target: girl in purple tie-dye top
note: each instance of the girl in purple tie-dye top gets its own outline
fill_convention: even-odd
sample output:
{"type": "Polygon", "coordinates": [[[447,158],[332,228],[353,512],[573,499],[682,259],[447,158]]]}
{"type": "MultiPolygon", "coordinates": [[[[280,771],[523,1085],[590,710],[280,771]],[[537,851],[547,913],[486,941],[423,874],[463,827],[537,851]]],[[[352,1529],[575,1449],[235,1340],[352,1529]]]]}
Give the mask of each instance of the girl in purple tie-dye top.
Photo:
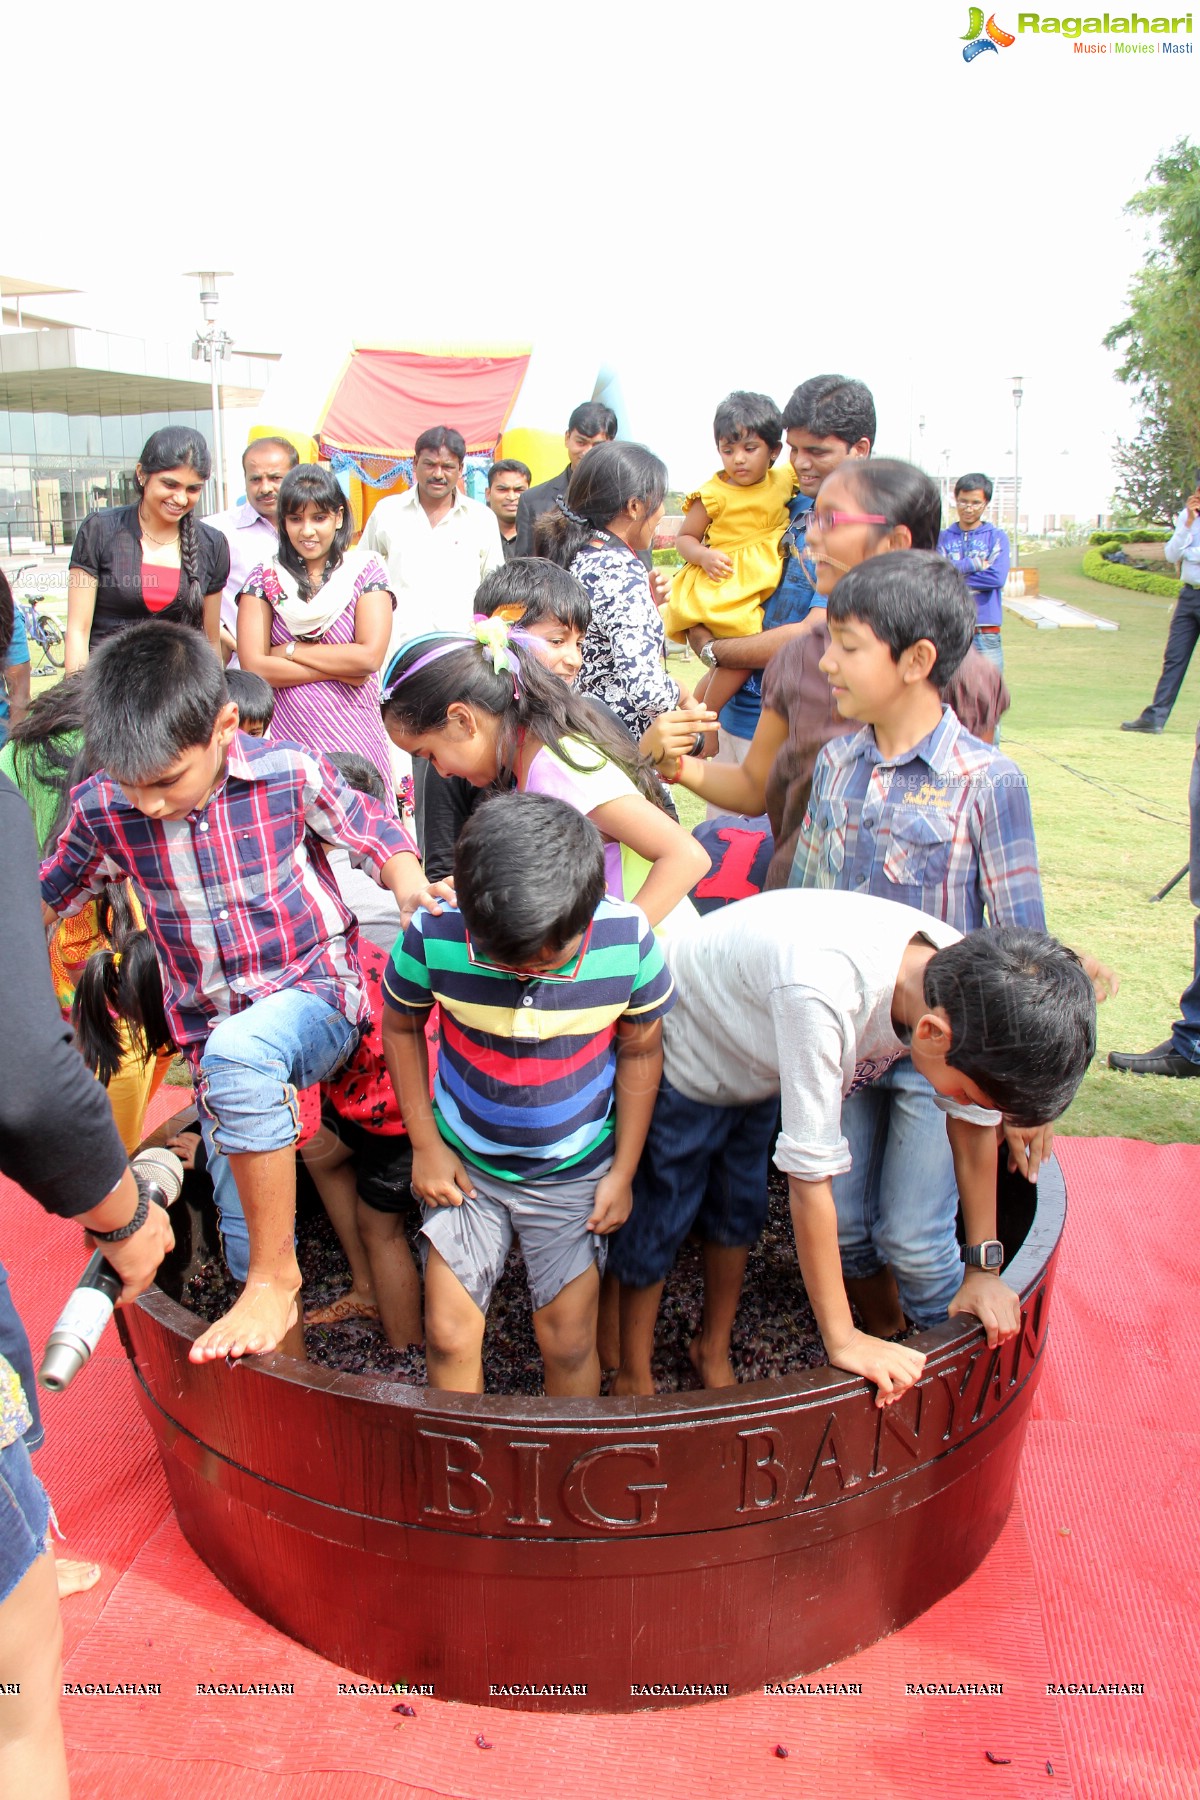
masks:
{"type": "Polygon", "coordinates": [[[383,565],[370,553],[346,548],[354,527],[350,508],[331,471],[319,465],[300,465],[287,475],[279,493],[280,547],[276,558],[252,571],[238,600],[238,655],[242,668],[262,676],[276,692],[271,738],[290,740],[310,750],[358,752],[379,769],[395,809],[390,747],[380,716],[379,671],[386,653],[395,603],[383,565]]]}

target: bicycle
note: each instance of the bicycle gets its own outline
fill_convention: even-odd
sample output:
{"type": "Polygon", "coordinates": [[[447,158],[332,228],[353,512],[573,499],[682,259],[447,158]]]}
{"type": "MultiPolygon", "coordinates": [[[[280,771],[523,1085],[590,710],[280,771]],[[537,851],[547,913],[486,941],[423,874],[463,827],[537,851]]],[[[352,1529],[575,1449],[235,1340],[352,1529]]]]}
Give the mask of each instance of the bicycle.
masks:
{"type": "MultiPolygon", "coordinates": [[[[41,660],[31,673],[38,674],[63,668],[65,660],[65,639],[61,628],[53,617],[40,614],[37,609],[44,601],[44,595],[26,595],[25,599],[16,601],[23,616],[30,645],[38,649],[41,660]]],[[[10,580],[14,589],[21,577],[38,566],[32,563],[18,567],[10,580]]]]}

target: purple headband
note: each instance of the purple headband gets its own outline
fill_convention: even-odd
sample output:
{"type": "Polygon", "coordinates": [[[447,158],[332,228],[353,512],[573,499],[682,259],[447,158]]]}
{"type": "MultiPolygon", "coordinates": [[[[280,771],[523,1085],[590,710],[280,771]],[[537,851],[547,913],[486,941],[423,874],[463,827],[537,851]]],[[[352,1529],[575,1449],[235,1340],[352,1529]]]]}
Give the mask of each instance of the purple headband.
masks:
{"type": "Polygon", "coordinates": [[[394,680],[385,683],[381,695],[382,702],[390,699],[401,684],[421,670],[453,651],[476,644],[488,659],[497,674],[507,669],[512,675],[514,700],[520,697],[520,666],[516,653],[514,639],[528,640],[530,634],[511,632],[505,622],[497,616],[475,615],[473,633],[440,638],[394,680]]]}

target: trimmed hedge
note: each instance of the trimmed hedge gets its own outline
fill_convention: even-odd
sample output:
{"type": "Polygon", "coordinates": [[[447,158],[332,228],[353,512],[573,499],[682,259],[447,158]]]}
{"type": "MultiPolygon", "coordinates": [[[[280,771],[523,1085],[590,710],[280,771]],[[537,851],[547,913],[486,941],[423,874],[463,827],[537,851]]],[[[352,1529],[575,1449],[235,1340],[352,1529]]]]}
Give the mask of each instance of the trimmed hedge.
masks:
{"type": "Polygon", "coordinates": [[[1082,560],[1083,574],[1089,578],[1112,586],[1174,600],[1178,598],[1181,583],[1173,578],[1146,573],[1129,566],[1107,562],[1100,548],[1093,547],[1084,552],[1082,560]]]}
{"type": "Polygon", "coordinates": [[[1170,530],[1152,527],[1130,530],[1097,530],[1091,534],[1088,541],[1091,546],[1107,547],[1113,545],[1125,546],[1131,543],[1155,543],[1166,542],[1173,534],[1170,530]]]}

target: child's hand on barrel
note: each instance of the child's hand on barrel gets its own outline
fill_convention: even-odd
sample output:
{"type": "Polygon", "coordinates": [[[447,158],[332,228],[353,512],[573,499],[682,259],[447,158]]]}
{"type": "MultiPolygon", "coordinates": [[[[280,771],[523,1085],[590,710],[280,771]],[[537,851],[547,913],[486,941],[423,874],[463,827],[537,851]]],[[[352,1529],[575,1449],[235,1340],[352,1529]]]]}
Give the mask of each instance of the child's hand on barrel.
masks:
{"type": "Polygon", "coordinates": [[[925,1355],[900,1344],[877,1338],[855,1328],[843,1342],[835,1346],[825,1343],[830,1364],[871,1381],[877,1385],[876,1404],[880,1409],[895,1403],[921,1376],[926,1360],[925,1355]]]}
{"type": "Polygon", "coordinates": [[[978,1318],[986,1332],[989,1349],[1014,1338],[1020,1326],[1020,1300],[1016,1292],[1005,1284],[995,1272],[970,1267],[966,1273],[959,1291],[948,1307],[950,1317],[967,1312],[978,1318]]]}

